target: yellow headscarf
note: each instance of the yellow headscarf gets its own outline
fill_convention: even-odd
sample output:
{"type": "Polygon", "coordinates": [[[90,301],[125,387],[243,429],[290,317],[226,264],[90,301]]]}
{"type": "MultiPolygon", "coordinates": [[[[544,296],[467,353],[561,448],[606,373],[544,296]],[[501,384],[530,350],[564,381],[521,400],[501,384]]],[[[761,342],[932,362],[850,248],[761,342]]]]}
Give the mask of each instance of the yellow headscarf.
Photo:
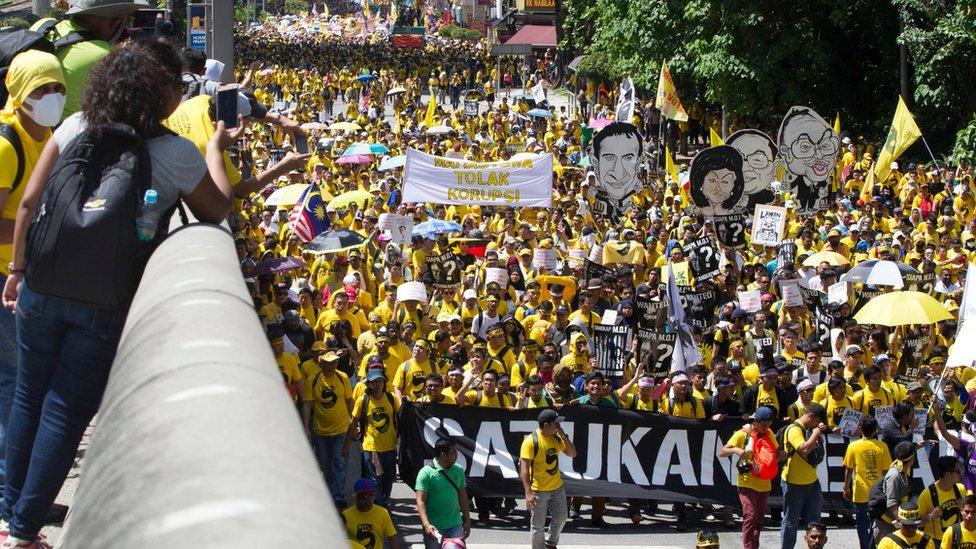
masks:
{"type": "Polygon", "coordinates": [[[60,63],[56,57],[52,54],[36,50],[27,50],[14,57],[9,68],[5,81],[9,95],[4,110],[11,111],[18,109],[32,92],[41,86],[51,83],[66,84],[60,63]]]}

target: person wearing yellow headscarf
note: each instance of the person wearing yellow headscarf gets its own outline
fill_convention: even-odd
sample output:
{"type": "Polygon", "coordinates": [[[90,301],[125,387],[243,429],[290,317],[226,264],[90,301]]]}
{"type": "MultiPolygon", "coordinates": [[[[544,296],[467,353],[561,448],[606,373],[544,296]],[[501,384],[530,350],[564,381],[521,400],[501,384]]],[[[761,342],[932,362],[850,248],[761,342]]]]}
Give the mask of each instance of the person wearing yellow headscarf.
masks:
{"type": "Polygon", "coordinates": [[[6,104],[0,114],[0,179],[0,274],[9,275],[8,263],[12,260],[12,237],[14,221],[26,184],[46,143],[52,134],[51,128],[59,123],[64,107],[67,93],[64,76],[60,63],[55,55],[37,50],[29,50],[16,55],[10,65],[5,81],[9,94],[6,104]]]}

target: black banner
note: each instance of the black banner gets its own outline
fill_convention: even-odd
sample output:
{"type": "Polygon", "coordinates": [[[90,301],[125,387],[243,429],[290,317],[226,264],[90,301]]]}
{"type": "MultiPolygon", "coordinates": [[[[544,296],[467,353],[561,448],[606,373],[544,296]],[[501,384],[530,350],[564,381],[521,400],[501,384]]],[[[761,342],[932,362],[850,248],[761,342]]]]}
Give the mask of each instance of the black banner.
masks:
{"type": "Polygon", "coordinates": [[[706,332],[714,326],[713,320],[717,306],[717,295],[714,290],[696,291],[690,287],[679,287],[680,298],[684,308],[686,316],[686,320],[692,327],[696,326],[706,332]]]}
{"type": "Polygon", "coordinates": [[[656,380],[661,380],[670,374],[672,359],[675,349],[676,333],[662,333],[658,331],[638,328],[638,362],[643,365],[647,374],[652,375],[656,380]]]}
{"type": "Polygon", "coordinates": [[[778,265],[781,266],[788,263],[790,264],[794,264],[798,250],[798,247],[794,239],[784,239],[778,247],[777,256],[778,265]]]}
{"type": "Polygon", "coordinates": [[[662,330],[667,320],[667,304],[663,301],[656,301],[652,299],[636,296],[634,300],[636,307],[635,313],[638,315],[638,327],[643,329],[659,331],[662,330]]]}
{"type": "Polygon", "coordinates": [[[903,275],[903,280],[905,285],[904,290],[916,291],[932,295],[934,295],[935,281],[935,273],[910,273],[903,275]]]}
{"type": "Polygon", "coordinates": [[[745,247],[746,242],[745,238],[746,234],[745,216],[741,214],[731,214],[733,215],[716,216],[712,219],[719,242],[726,248],[741,249],[745,247]]]}
{"type": "Polygon", "coordinates": [[[597,279],[601,279],[605,276],[611,274],[613,270],[593,261],[587,259],[585,260],[586,270],[586,276],[587,280],[597,279]]]}
{"type": "MultiPolygon", "coordinates": [[[[579,405],[563,407],[560,413],[567,418],[562,426],[578,450],[577,458],[560,455],[560,466],[568,496],[603,496],[739,506],[735,484],[737,477],[734,457],[720,459],[717,454],[734,432],[749,420],[730,417],[721,422],[689,420],[651,413],[579,405]]],[[[522,497],[524,493],[518,475],[518,455],[523,438],[537,427],[538,409],[516,410],[405,403],[400,416],[399,473],[410,486],[414,486],[418,471],[433,455],[433,445],[440,436],[451,436],[459,447],[458,463],[466,471],[469,496],[522,497]]],[[[818,467],[818,476],[824,495],[824,510],[845,509],[849,504],[842,499],[844,475],[843,457],[850,439],[837,435],[827,435],[826,456],[818,467]]],[[[944,443],[930,456],[925,448],[917,453],[913,484],[915,494],[933,481],[930,463],[937,455],[944,455],[948,447],[944,443]]],[[[781,504],[780,482],[773,480],[771,504],[781,504]]]]}
{"type": "Polygon", "coordinates": [[[623,378],[626,363],[630,354],[630,327],[626,325],[609,325],[599,324],[594,326],[594,347],[597,360],[597,369],[610,378],[623,378]]]}
{"type": "Polygon", "coordinates": [[[720,272],[718,250],[710,237],[705,236],[685,244],[682,248],[684,254],[688,259],[691,270],[697,284],[698,283],[707,281],[717,276],[720,272]]]}
{"type": "Polygon", "coordinates": [[[923,353],[930,343],[930,335],[918,333],[913,335],[909,333],[902,341],[902,352],[898,363],[896,379],[898,383],[905,384],[911,382],[918,381],[918,372],[922,365],[923,353]]]}

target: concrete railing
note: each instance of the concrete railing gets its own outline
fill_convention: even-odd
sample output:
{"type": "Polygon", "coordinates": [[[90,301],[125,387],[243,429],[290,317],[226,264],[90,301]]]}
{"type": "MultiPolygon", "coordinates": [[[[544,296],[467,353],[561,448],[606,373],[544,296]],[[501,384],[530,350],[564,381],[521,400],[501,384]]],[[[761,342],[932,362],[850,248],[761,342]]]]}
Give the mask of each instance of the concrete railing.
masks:
{"type": "Polygon", "coordinates": [[[81,479],[60,544],[70,548],[276,547],[320,547],[332,544],[344,545],[346,537],[332,503],[245,286],[231,237],[225,228],[197,223],[174,232],[152,256],[131,308],[82,470],[81,479]]]}

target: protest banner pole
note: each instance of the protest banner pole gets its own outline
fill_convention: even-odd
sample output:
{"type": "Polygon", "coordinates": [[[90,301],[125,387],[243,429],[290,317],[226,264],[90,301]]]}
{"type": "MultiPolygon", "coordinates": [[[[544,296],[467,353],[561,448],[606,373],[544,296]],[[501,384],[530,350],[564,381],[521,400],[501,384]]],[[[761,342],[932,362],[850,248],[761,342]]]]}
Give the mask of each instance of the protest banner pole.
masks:
{"type": "Polygon", "coordinates": [[[941,170],[941,167],[938,162],[935,158],[927,141],[922,134],[921,138],[933,162],[938,170],[941,170]]]}

